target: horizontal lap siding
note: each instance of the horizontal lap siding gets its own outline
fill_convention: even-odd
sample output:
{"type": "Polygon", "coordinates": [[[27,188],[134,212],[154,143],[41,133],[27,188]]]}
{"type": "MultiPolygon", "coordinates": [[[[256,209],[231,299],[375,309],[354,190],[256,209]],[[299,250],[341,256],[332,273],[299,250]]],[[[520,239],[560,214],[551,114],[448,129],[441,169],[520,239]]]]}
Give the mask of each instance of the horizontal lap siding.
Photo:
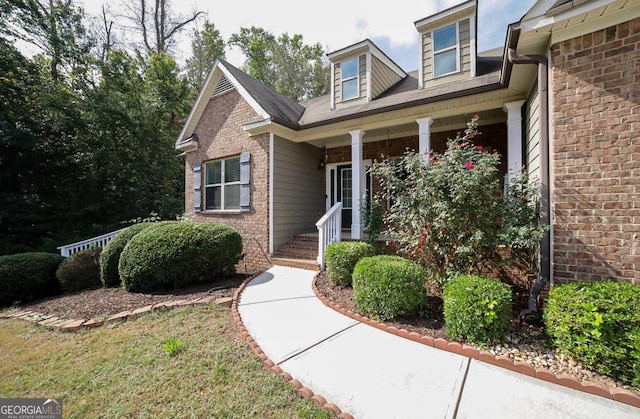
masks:
{"type": "Polygon", "coordinates": [[[377,58],[373,56],[372,63],[372,99],[374,99],[399,81],[401,80],[400,76],[388,67],[377,58]]]}
{"type": "Polygon", "coordinates": [[[273,189],[274,211],[273,220],[274,250],[276,250],[297,234],[315,231],[315,224],[324,212],[324,170],[318,170],[318,164],[325,154],[319,149],[307,144],[297,144],[276,136],[274,147],[274,182],[273,189]]]}

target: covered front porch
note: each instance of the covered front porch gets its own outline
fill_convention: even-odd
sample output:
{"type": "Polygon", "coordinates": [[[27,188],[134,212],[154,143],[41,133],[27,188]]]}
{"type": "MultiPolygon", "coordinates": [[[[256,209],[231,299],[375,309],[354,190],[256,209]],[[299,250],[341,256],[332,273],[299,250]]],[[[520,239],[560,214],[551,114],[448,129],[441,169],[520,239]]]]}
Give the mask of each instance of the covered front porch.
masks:
{"type": "MultiPolygon", "coordinates": [[[[391,121],[362,124],[362,128],[344,129],[344,133],[307,141],[321,151],[315,166],[307,169],[321,174],[324,191],[323,213],[316,218],[316,229],[301,230],[292,235],[304,237],[309,241],[317,238],[316,257],[321,267],[324,263],[324,247],[333,242],[347,239],[362,240],[365,236],[361,209],[367,196],[371,199],[377,191],[377,183],[368,175],[368,169],[374,161],[383,158],[401,158],[408,149],[427,154],[432,151],[444,152],[448,139],[454,138],[465,130],[473,115],[479,114],[480,134],[476,139],[476,143],[489,151],[497,151],[502,157],[500,169],[501,175],[506,175],[510,170],[523,168],[523,146],[526,135],[523,120],[524,99],[503,103],[501,107],[440,117],[424,116],[405,122],[395,124],[391,121]]],[[[274,253],[287,246],[287,241],[274,248],[274,253]]]]}

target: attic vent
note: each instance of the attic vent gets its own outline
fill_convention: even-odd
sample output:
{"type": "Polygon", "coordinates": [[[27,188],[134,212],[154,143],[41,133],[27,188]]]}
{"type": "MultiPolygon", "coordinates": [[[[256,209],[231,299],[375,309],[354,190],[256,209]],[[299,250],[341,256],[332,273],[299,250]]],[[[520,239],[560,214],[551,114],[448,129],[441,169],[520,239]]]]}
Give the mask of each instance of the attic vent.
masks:
{"type": "Polygon", "coordinates": [[[216,96],[227,92],[233,89],[234,88],[231,82],[223,75],[222,75],[212,95],[212,96],[216,96]]]}

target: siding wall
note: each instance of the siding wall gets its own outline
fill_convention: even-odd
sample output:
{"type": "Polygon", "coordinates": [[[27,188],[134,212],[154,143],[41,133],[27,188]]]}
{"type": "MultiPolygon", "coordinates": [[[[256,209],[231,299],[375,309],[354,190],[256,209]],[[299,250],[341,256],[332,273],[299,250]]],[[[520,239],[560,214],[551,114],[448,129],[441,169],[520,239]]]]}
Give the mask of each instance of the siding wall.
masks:
{"type": "MultiPolygon", "coordinates": [[[[432,31],[425,32],[422,37],[424,80],[423,78],[425,88],[446,83],[450,83],[459,80],[468,78],[470,74],[471,70],[472,51],[471,50],[471,33],[470,18],[459,21],[458,28],[459,32],[460,72],[436,78],[433,75],[433,56],[432,31]]],[[[442,27],[454,22],[442,23],[442,27]]]]}
{"type": "Polygon", "coordinates": [[[524,133],[525,143],[525,160],[527,167],[529,177],[531,180],[540,179],[540,108],[540,104],[537,85],[535,85],[525,107],[525,129],[524,133]]]}
{"type": "Polygon", "coordinates": [[[276,136],[274,147],[274,189],[273,193],[274,209],[273,238],[275,251],[297,234],[316,231],[315,224],[324,213],[325,196],[324,181],[324,171],[317,168],[319,162],[324,156],[323,151],[313,146],[306,144],[297,144],[276,136]]]}
{"type": "MultiPolygon", "coordinates": [[[[185,161],[185,214],[194,221],[219,223],[231,226],[239,232],[243,239],[245,258],[236,267],[238,272],[246,273],[256,273],[268,268],[270,264],[264,257],[256,241],[265,249],[269,247],[269,134],[264,134],[253,137],[249,136],[242,128],[243,124],[257,116],[253,110],[235,90],[210,99],[210,100],[195,130],[199,138],[199,146],[197,150],[186,154],[185,161]],[[194,165],[211,160],[239,155],[244,152],[251,152],[250,168],[251,172],[251,211],[227,213],[210,211],[194,212],[193,202],[194,192],[194,165]]],[[[205,194],[202,182],[202,203],[205,194]]],[[[202,178],[204,182],[204,168],[202,178]]]]}
{"type": "Polygon", "coordinates": [[[372,72],[371,70],[372,78],[372,99],[374,99],[402,79],[400,76],[390,69],[377,58],[372,56],[372,72]]]}
{"type": "Polygon", "coordinates": [[[582,280],[604,280],[625,281],[640,285],[640,146],[638,140],[640,125],[640,36],[640,18],[582,36],[552,46],[552,72],[550,92],[553,98],[552,117],[553,176],[554,278],[559,282],[582,280]]]}

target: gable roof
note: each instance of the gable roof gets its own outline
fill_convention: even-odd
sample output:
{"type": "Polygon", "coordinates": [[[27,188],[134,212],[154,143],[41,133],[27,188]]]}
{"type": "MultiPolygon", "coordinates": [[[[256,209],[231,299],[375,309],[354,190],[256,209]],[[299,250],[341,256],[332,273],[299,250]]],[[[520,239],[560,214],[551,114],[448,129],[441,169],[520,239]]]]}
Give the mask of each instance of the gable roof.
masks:
{"type": "Polygon", "coordinates": [[[303,106],[294,100],[274,90],[243,72],[224,60],[220,60],[237,82],[244,87],[246,91],[270,116],[273,121],[292,128],[297,127],[297,122],[302,116],[305,110],[303,106]]]}
{"type": "Polygon", "coordinates": [[[176,146],[190,138],[205,110],[210,98],[217,92],[220,84],[224,84],[224,91],[235,89],[259,116],[258,118],[264,121],[269,120],[290,128],[294,128],[298,126],[297,122],[304,112],[305,108],[294,100],[272,89],[243,72],[223,59],[216,59],[212,69],[203,86],[176,142],[176,146]]]}

